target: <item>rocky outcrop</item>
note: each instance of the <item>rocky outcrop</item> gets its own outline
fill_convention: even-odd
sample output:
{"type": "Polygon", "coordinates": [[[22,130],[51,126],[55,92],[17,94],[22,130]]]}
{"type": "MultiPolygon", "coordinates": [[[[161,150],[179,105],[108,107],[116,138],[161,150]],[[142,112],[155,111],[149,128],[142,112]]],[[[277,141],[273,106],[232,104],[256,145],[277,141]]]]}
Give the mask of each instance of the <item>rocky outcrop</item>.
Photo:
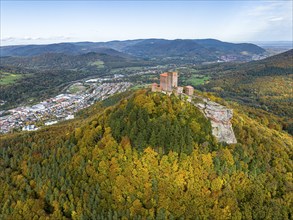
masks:
{"type": "Polygon", "coordinates": [[[198,108],[201,110],[201,111],[205,116],[207,118],[211,121],[212,130],[212,134],[218,141],[219,142],[224,142],[228,144],[236,144],[237,142],[232,126],[231,120],[233,117],[233,110],[229,109],[224,106],[210,100],[197,95],[189,96],[185,94],[181,94],[181,97],[184,97],[185,100],[193,104],[198,108]],[[194,102],[194,98],[197,100],[201,100],[198,102],[194,102]]]}
{"type": "Polygon", "coordinates": [[[204,114],[208,119],[210,119],[212,127],[212,134],[216,137],[219,142],[225,142],[228,144],[233,144],[237,143],[232,126],[230,119],[231,120],[233,116],[233,110],[226,108],[226,107],[219,104],[206,99],[202,99],[203,103],[194,103],[204,114]]]}

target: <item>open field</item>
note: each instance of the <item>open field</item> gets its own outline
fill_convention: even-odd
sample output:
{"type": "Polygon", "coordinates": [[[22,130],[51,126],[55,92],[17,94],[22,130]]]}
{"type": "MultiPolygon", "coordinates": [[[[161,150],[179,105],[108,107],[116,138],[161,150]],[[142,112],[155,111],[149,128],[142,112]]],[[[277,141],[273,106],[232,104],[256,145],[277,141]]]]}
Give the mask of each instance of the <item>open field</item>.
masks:
{"type": "Polygon", "coordinates": [[[197,75],[193,75],[192,77],[185,81],[188,83],[192,85],[193,86],[195,86],[203,84],[211,78],[209,76],[197,75]]]}
{"type": "Polygon", "coordinates": [[[92,66],[96,66],[98,68],[104,68],[104,62],[100,60],[98,60],[94,62],[90,62],[91,67],[92,66]]]}
{"type": "Polygon", "coordinates": [[[137,66],[135,67],[130,67],[116,68],[111,70],[111,74],[121,74],[125,73],[138,72],[142,71],[146,68],[144,66],[140,67],[141,66],[137,66]]]}
{"type": "Polygon", "coordinates": [[[5,72],[0,72],[0,85],[7,85],[15,83],[16,81],[22,78],[22,75],[18,74],[11,73],[5,72]]]}
{"type": "Polygon", "coordinates": [[[183,75],[180,80],[182,85],[189,85],[196,86],[204,84],[206,82],[210,79],[210,76],[195,74],[194,74],[190,76],[186,75],[183,75]]]}
{"type": "Polygon", "coordinates": [[[78,83],[71,85],[68,90],[68,92],[73,94],[81,92],[87,89],[86,88],[86,87],[79,83],[78,83]]]}
{"type": "Polygon", "coordinates": [[[130,88],[133,90],[135,90],[145,88],[150,88],[150,84],[140,84],[136,85],[130,88]]]}

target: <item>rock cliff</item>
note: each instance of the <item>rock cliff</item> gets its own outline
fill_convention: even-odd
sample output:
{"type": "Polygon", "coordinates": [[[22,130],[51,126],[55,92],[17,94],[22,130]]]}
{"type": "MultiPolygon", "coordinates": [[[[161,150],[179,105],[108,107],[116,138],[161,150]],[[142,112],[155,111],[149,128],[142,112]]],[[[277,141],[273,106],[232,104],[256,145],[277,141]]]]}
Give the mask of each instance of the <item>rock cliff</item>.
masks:
{"type": "Polygon", "coordinates": [[[197,107],[203,112],[206,117],[210,119],[212,127],[212,134],[216,137],[219,142],[225,142],[228,144],[233,144],[237,143],[232,126],[230,119],[231,120],[233,116],[233,110],[226,108],[226,107],[219,104],[211,101],[207,99],[202,99],[203,103],[194,103],[196,107],[197,107]]]}

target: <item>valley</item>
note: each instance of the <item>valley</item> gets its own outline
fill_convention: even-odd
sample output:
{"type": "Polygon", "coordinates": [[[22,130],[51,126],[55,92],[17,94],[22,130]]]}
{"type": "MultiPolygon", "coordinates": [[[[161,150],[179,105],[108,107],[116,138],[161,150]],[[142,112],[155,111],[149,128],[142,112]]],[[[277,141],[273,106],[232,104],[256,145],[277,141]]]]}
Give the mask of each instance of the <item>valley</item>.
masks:
{"type": "Polygon", "coordinates": [[[76,112],[91,105],[96,101],[103,100],[114,94],[126,91],[132,84],[128,82],[108,83],[103,79],[99,79],[105,83],[97,84],[89,80],[85,84],[77,83],[74,84],[68,89],[68,93],[58,95],[40,102],[32,106],[22,106],[4,111],[0,111],[0,133],[7,133],[13,130],[16,131],[22,129],[22,131],[33,131],[38,129],[45,125],[51,125],[64,120],[73,119],[76,112]],[[71,89],[70,88],[75,88],[78,86],[88,87],[85,90],[71,89]]]}
{"type": "Polygon", "coordinates": [[[38,0],[23,1],[0,0],[0,202],[0,220],[292,220],[293,214],[293,0],[206,1],[200,0],[183,1],[177,0],[151,1],[105,1],[93,0],[85,1],[63,0],[44,1],[38,0]]]}
{"type": "Polygon", "coordinates": [[[260,60],[250,61],[230,55],[221,58],[233,59],[219,62],[208,57],[202,60],[191,54],[183,58],[173,55],[163,58],[159,56],[141,58],[103,49],[103,53],[69,54],[55,53],[1,58],[1,76],[3,80],[0,89],[0,167],[5,172],[0,172],[0,188],[4,189],[0,197],[0,219],[31,219],[35,218],[60,219],[193,219],[194,215],[201,219],[232,219],[288,219],[292,212],[290,205],[292,182],[292,116],[292,50],[260,60]],[[151,92],[151,83],[166,83],[155,87],[156,92],[151,92]],[[162,81],[160,76],[168,78],[162,81]],[[169,83],[173,88],[169,91],[169,83]]]}
{"type": "MultiPolygon", "coordinates": [[[[0,111],[0,124],[1,126],[0,133],[6,133],[12,131],[28,130],[31,131],[36,130],[45,125],[51,125],[63,120],[74,118],[74,113],[95,103],[95,102],[103,100],[114,94],[123,92],[130,88],[136,89],[139,88],[149,87],[150,83],[158,79],[158,73],[169,68],[176,67],[176,65],[171,66],[165,65],[166,66],[144,67],[134,67],[113,69],[104,77],[93,78],[89,77],[72,82],[61,90],[62,94],[58,94],[54,97],[48,97],[47,99],[36,102],[30,106],[24,104],[18,107],[12,109],[8,109],[0,111]]],[[[198,85],[203,83],[209,78],[201,75],[196,75],[184,84],[191,82],[192,85],[198,85]]]]}
{"type": "Polygon", "coordinates": [[[0,88],[1,132],[3,133],[33,124],[38,127],[49,121],[58,121],[104,98],[104,89],[110,87],[107,97],[117,92],[123,92],[127,87],[138,88],[148,87],[152,82],[159,82],[158,74],[165,71],[173,70],[179,72],[179,83],[184,86],[191,85],[202,92],[210,92],[220,96],[228,101],[234,101],[251,108],[257,108],[267,111],[276,116],[269,116],[270,126],[292,132],[292,107],[288,104],[292,98],[292,65],[290,61],[292,54],[292,50],[273,57],[249,63],[229,63],[207,64],[171,63],[163,65],[156,65],[156,62],[148,62],[146,67],[144,61],[137,61],[130,64],[126,67],[121,66],[117,68],[106,60],[118,60],[122,58],[109,58],[110,54],[102,62],[100,54],[81,55],[81,62],[76,70],[72,70],[72,62],[78,57],[65,55],[66,59],[59,61],[58,67],[53,65],[52,69],[43,69],[40,65],[46,60],[47,66],[54,57],[60,59],[60,54],[41,55],[39,62],[34,59],[35,70],[30,68],[31,62],[29,57],[18,68],[11,66],[6,57],[1,67],[3,82],[0,88]],[[21,120],[20,116],[16,115],[12,117],[10,112],[20,112],[25,115],[31,107],[46,102],[61,94],[68,94],[67,98],[73,95],[74,98],[65,101],[71,104],[63,104],[64,110],[57,108],[59,112],[50,110],[50,115],[47,111],[35,117],[36,110],[32,111],[28,120],[21,120]],[[128,86],[121,87],[121,83],[128,86]],[[268,82],[263,84],[264,80],[268,82]]]}

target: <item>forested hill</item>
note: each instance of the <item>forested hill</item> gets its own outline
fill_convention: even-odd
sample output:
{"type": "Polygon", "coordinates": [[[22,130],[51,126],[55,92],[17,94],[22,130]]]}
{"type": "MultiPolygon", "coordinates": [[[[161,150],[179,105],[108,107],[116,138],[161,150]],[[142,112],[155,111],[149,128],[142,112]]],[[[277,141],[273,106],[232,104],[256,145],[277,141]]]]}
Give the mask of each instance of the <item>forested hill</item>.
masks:
{"type": "Polygon", "coordinates": [[[267,58],[262,61],[260,61],[258,62],[263,62],[269,65],[283,67],[289,67],[293,68],[293,49],[292,49],[283,53],[270,57],[267,58]]]}
{"type": "Polygon", "coordinates": [[[26,45],[6,46],[0,47],[0,57],[7,56],[35,56],[47,53],[61,53],[69,55],[78,55],[93,52],[100,53],[105,50],[114,50],[118,53],[119,52],[137,57],[154,59],[158,58],[162,59],[163,58],[167,60],[170,58],[177,59],[192,59],[199,62],[208,61],[217,61],[222,56],[229,56],[232,60],[243,61],[251,60],[254,55],[260,55],[264,53],[264,49],[256,45],[248,43],[239,43],[239,44],[224,42],[214,39],[178,39],[174,40],[158,39],[140,39],[138,40],[115,41],[105,42],[89,42],[67,43],[63,43],[44,45],[26,45]]]}
{"type": "Polygon", "coordinates": [[[262,60],[256,61],[251,62],[243,64],[239,66],[240,68],[238,69],[246,69],[250,70],[254,69],[258,70],[261,67],[269,68],[267,67],[276,68],[285,68],[292,69],[293,67],[293,49],[287,51],[286,52],[275,55],[262,60]]]}
{"type": "Polygon", "coordinates": [[[231,55],[239,58],[249,57],[257,54],[261,54],[266,51],[264,49],[253,44],[244,43],[240,44],[228,43],[213,39],[184,40],[178,39],[174,40],[154,39],[147,39],[134,44],[127,47],[123,48],[123,51],[132,55],[142,57],[163,57],[190,56],[197,57],[198,60],[208,60],[219,59],[220,56],[231,55]]]}
{"type": "Polygon", "coordinates": [[[288,51],[262,60],[241,64],[240,65],[216,66],[211,71],[217,72],[213,79],[207,84],[203,86],[205,90],[216,92],[220,96],[226,99],[229,99],[255,108],[262,109],[278,117],[281,117],[283,121],[282,125],[289,133],[293,134],[293,106],[292,102],[293,98],[292,88],[293,82],[293,50],[288,51]]]}
{"type": "Polygon", "coordinates": [[[195,107],[175,97],[141,90],[134,93],[130,92],[115,96],[80,112],[75,119],[34,132],[29,132],[0,136],[0,219],[146,219],[290,219],[292,215],[292,173],[293,169],[292,158],[293,147],[292,138],[286,134],[269,128],[244,114],[240,106],[234,106],[233,125],[238,144],[226,146],[215,142],[211,136],[209,123],[195,107]]]}
{"type": "Polygon", "coordinates": [[[110,49],[105,49],[98,52],[90,52],[85,54],[75,55],[70,55],[62,53],[45,53],[38,55],[34,56],[20,57],[0,57],[1,62],[1,66],[6,67],[12,67],[34,69],[38,69],[42,70],[46,69],[51,70],[59,69],[82,70],[94,70],[98,68],[108,68],[118,66],[126,66],[131,64],[131,62],[137,62],[137,66],[139,64],[139,60],[126,54],[121,53],[117,51],[110,49]]]}

